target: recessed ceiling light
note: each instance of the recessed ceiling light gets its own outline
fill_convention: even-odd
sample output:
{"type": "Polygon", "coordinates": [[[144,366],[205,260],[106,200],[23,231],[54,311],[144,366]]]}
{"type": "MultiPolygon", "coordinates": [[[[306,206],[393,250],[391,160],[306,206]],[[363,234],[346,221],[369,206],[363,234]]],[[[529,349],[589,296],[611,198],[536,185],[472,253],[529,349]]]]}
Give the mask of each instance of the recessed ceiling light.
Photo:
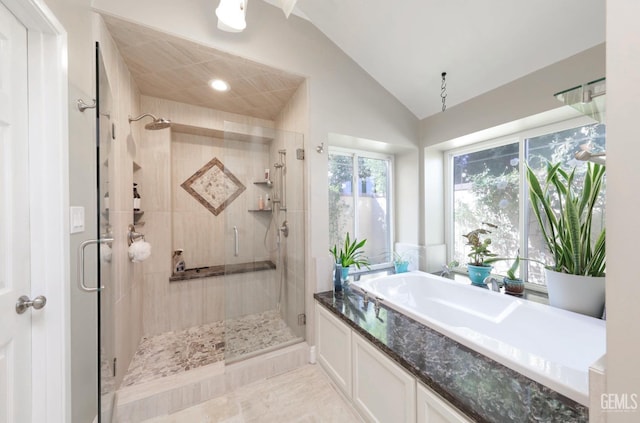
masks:
{"type": "Polygon", "coordinates": [[[215,79],[210,82],[211,87],[215,90],[224,92],[229,90],[229,85],[226,81],[218,79],[215,79]]]}

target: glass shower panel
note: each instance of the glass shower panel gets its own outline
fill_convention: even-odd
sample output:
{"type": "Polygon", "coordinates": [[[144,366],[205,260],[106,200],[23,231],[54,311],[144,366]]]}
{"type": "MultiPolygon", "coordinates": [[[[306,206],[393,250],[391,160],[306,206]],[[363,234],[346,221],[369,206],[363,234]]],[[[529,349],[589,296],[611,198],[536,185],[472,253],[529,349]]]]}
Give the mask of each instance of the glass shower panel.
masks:
{"type": "Polygon", "coordinates": [[[304,215],[303,196],[304,160],[297,160],[297,151],[302,152],[303,143],[301,134],[225,122],[224,146],[221,155],[222,165],[218,183],[224,188],[225,208],[222,212],[225,224],[225,274],[224,281],[225,305],[225,360],[229,362],[281,347],[302,340],[304,334],[303,317],[298,318],[304,311],[304,215]]]}
{"type": "MultiPolygon", "coordinates": [[[[115,291],[112,283],[111,244],[99,244],[97,262],[98,260],[98,285],[105,288],[98,292],[98,311],[99,315],[98,326],[99,338],[98,342],[99,366],[98,372],[99,389],[98,414],[100,422],[110,422],[114,403],[116,385],[115,376],[115,325],[113,309],[115,291]]],[[[96,109],[97,141],[96,167],[97,171],[98,229],[97,238],[103,239],[112,237],[109,216],[109,197],[113,192],[109,193],[109,186],[108,181],[112,179],[113,166],[109,167],[109,161],[113,162],[111,144],[113,134],[112,129],[111,116],[113,104],[112,95],[99,45],[96,42],[97,105],[96,109]]]]}

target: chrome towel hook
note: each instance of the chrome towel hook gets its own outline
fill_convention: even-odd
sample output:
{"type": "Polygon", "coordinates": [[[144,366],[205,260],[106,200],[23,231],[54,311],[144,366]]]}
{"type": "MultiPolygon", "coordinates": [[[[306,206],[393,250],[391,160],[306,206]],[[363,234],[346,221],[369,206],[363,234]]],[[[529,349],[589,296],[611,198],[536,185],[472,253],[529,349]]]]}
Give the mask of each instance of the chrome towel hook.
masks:
{"type": "Polygon", "coordinates": [[[128,236],[127,234],[128,245],[130,246],[135,242],[141,240],[145,241],[144,234],[137,232],[136,233],[135,226],[131,223],[128,227],[128,236]]]}
{"type": "Polygon", "coordinates": [[[91,109],[96,108],[97,104],[96,99],[93,99],[91,105],[86,104],[83,99],[77,99],[76,102],[77,107],[80,112],[84,112],[87,109],[91,109]]]}

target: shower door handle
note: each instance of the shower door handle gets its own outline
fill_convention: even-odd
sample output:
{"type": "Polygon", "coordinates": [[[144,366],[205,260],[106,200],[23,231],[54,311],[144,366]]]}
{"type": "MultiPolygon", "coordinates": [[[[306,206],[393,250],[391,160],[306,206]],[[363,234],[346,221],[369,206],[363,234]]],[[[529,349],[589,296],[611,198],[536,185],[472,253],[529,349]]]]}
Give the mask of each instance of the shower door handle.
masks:
{"type": "Polygon", "coordinates": [[[77,270],[77,274],[78,284],[80,289],[86,292],[97,292],[102,290],[105,286],[95,287],[95,288],[86,286],[84,278],[84,266],[85,256],[84,251],[87,246],[93,244],[109,243],[115,240],[112,238],[102,238],[100,239],[95,239],[87,240],[81,243],[78,248],[77,270]]]}
{"type": "Polygon", "coordinates": [[[233,227],[234,231],[234,256],[238,257],[237,256],[239,255],[239,241],[237,225],[233,227]]]}

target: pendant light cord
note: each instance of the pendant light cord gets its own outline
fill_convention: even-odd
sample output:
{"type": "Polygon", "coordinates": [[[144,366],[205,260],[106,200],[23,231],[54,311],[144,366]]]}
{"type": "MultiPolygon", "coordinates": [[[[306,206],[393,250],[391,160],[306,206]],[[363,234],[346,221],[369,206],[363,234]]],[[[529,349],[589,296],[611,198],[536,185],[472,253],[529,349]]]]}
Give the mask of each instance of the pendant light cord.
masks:
{"type": "Polygon", "coordinates": [[[442,107],[442,111],[443,113],[446,109],[446,99],[447,95],[446,86],[446,72],[442,72],[441,76],[442,76],[441,90],[440,97],[441,95],[442,107]]]}

